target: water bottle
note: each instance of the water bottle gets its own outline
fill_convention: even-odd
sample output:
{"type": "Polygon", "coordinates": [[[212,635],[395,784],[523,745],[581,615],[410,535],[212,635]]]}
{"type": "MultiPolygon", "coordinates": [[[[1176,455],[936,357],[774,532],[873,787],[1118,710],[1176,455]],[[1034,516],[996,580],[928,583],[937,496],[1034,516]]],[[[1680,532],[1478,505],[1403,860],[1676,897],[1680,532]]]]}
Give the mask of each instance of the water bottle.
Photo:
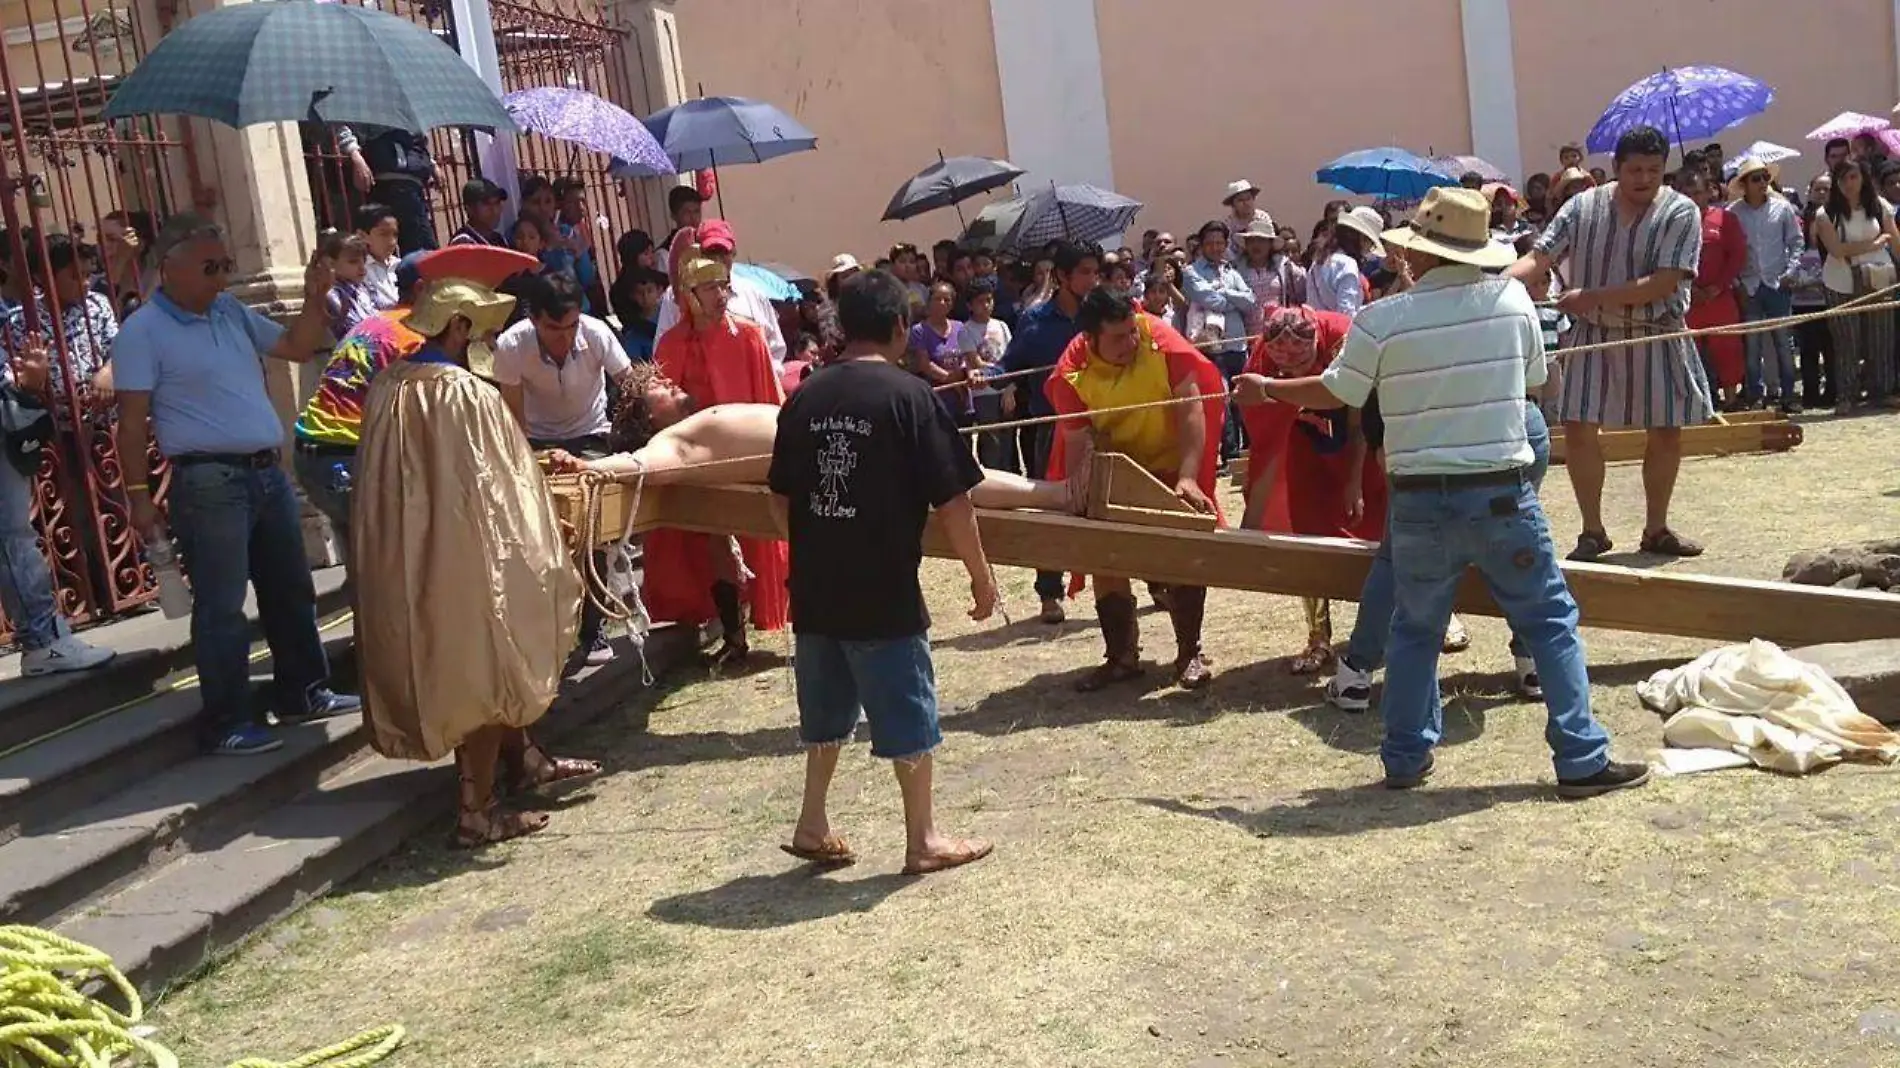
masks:
{"type": "Polygon", "coordinates": [[[192,609],[192,595],[186,584],[172,541],[164,532],[148,535],[145,545],[146,558],[152,567],[157,581],[159,606],[165,618],[176,619],[188,617],[192,609]]]}

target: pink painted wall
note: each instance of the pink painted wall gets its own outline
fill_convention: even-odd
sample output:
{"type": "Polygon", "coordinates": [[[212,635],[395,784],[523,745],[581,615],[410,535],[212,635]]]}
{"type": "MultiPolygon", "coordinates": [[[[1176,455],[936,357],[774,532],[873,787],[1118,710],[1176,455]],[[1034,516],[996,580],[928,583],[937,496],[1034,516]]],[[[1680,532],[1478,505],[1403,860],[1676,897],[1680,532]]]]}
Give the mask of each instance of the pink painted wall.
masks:
{"type": "MultiPolygon", "coordinates": [[[[1792,6],[1778,0],[1623,0],[1613,5],[1572,4],[1555,0],[1526,0],[1512,4],[1520,131],[1525,167],[1530,172],[1554,170],[1557,148],[1568,140],[1580,143],[1610,100],[1628,85],[1669,65],[1714,64],[1758,78],[1777,88],[1777,100],[1766,113],[1717,136],[1730,155],[1754,141],[1765,140],[1803,150],[1804,157],[1784,163],[1785,183],[1801,184],[1820,169],[1820,144],[1802,141],[1803,134],[1844,109],[1886,116],[1898,97],[1892,5],[1861,0],[1805,0],[1792,6]],[[1616,18],[1603,17],[1606,5],[1616,8],[1616,18]]],[[[1592,158],[1588,163],[1609,166],[1608,156],[1592,158]]]]}
{"type": "Polygon", "coordinates": [[[878,221],[892,194],[903,181],[935,160],[939,148],[949,154],[1004,155],[1005,135],[988,0],[940,0],[900,3],[872,0],[687,0],[675,9],[689,88],[701,82],[707,94],[763,98],[786,110],[818,136],[819,149],[756,165],[721,168],[726,212],[738,235],[742,258],[784,261],[821,276],[835,252],[849,251],[868,262],[898,240],[926,244],[957,232],[957,216],[949,209],[900,224],[878,221]]]}
{"type": "Polygon", "coordinates": [[[1458,0],[1408,0],[1404,17],[1396,21],[1387,5],[1274,3],[1268,19],[1259,0],[1197,0],[1191,11],[1163,0],[1095,0],[1117,190],[1146,203],[1130,244],[1149,226],[1182,235],[1223,212],[1220,201],[1225,183],[1244,176],[1263,188],[1259,205],[1305,234],[1334,193],[1313,180],[1318,165],[1347,151],[1396,143],[1420,152],[1468,153],[1471,145],[1458,0]]]}

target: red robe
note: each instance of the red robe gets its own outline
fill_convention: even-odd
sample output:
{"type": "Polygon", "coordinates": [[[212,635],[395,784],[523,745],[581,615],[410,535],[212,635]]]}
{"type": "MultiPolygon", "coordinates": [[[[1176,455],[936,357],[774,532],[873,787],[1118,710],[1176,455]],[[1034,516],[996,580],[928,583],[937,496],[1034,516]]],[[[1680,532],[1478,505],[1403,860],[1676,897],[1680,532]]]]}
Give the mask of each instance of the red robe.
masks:
{"type": "MultiPolygon", "coordinates": [[[[728,317],[723,324],[696,333],[685,319],[666,332],[656,346],[654,358],[664,375],[683,388],[698,408],[728,403],[783,403],[783,394],[774,373],[762,333],[757,327],[728,317]]],[[[643,596],[651,619],[697,626],[718,617],[710,592],[714,581],[709,535],[660,528],[646,534],[643,596]]],[[[752,625],[759,630],[779,630],[789,621],[788,548],[783,541],[740,538],[745,563],[755,576],[747,590],[752,625]]]]}
{"type": "MultiPolygon", "coordinates": [[[[1702,214],[1703,245],[1694,287],[1698,290],[1712,287],[1720,291],[1714,297],[1694,299],[1685,321],[1687,326],[1696,329],[1737,324],[1742,321],[1742,313],[1734,287],[1746,265],[1748,250],[1746,233],[1739,219],[1725,207],[1711,204],[1702,214]]],[[[1745,368],[1744,339],[1738,335],[1712,335],[1697,339],[1713,367],[1717,381],[1711,387],[1736,388],[1742,384],[1745,368]]]]}
{"type": "MultiPolygon", "coordinates": [[[[1294,534],[1382,540],[1384,532],[1387,493],[1384,473],[1376,453],[1367,449],[1361,470],[1364,513],[1358,522],[1349,522],[1343,490],[1347,479],[1349,456],[1343,443],[1344,407],[1330,412],[1303,411],[1290,404],[1272,402],[1240,408],[1254,450],[1249,459],[1249,472],[1259,459],[1262,440],[1271,440],[1284,449],[1282,477],[1288,509],[1288,528],[1294,534]]],[[[1303,377],[1322,373],[1341,351],[1352,321],[1344,314],[1314,310],[1316,359],[1302,369],[1277,366],[1264,343],[1255,344],[1245,371],[1270,377],[1303,377]]],[[[1276,529],[1270,514],[1262,529],[1276,529]]]]}
{"type": "MultiPolygon", "coordinates": [[[[1217,489],[1220,438],[1226,412],[1225,383],[1218,368],[1172,327],[1145,312],[1137,312],[1167,362],[1169,384],[1177,388],[1184,380],[1194,380],[1196,391],[1208,397],[1202,404],[1206,424],[1200,468],[1195,481],[1214,504],[1218,521],[1225,526],[1217,489]]],[[[1067,378],[1087,365],[1090,349],[1088,335],[1081,334],[1071,341],[1045,381],[1044,393],[1058,415],[1070,416],[1056,425],[1047,468],[1047,479],[1059,481],[1067,477],[1065,431],[1089,428],[1088,406],[1067,378]]],[[[1086,578],[1078,574],[1071,579],[1070,594],[1078,592],[1086,578]]]]}

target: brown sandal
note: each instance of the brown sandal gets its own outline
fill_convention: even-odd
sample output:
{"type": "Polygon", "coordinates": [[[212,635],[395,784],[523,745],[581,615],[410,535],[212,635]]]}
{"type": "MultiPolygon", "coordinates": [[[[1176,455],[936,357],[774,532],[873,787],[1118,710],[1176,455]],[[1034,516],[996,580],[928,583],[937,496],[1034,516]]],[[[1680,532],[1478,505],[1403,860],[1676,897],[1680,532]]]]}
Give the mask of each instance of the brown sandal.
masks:
{"type": "Polygon", "coordinates": [[[1321,673],[1333,664],[1336,658],[1335,652],[1328,644],[1315,642],[1289,662],[1289,673],[1298,676],[1312,675],[1321,673]]]}
{"type": "Polygon", "coordinates": [[[1079,693],[1093,693],[1113,685],[1139,679],[1143,676],[1144,672],[1140,663],[1120,662],[1112,660],[1105,662],[1088,673],[1075,683],[1075,691],[1079,693]]]}
{"type": "Polygon", "coordinates": [[[525,836],[545,829],[550,821],[546,814],[516,812],[491,804],[484,812],[472,813],[465,809],[458,814],[458,821],[451,843],[452,847],[461,850],[471,850],[525,836]]]}
{"type": "Polygon", "coordinates": [[[980,839],[955,840],[950,851],[945,853],[931,854],[916,858],[908,858],[902,871],[903,875],[916,876],[944,871],[963,866],[985,858],[993,852],[993,844],[980,839]]]}
{"type": "Polygon", "coordinates": [[[841,836],[833,834],[825,837],[817,847],[799,846],[796,841],[779,847],[783,852],[798,859],[823,867],[844,867],[855,863],[858,857],[841,836]]]}
{"type": "Polygon", "coordinates": [[[1566,559],[1579,562],[1592,562],[1614,549],[1614,544],[1605,531],[1592,531],[1586,530],[1579,535],[1575,547],[1566,559]]]}
{"type": "Polygon", "coordinates": [[[1641,550],[1648,553],[1679,558],[1695,557],[1701,555],[1705,549],[1700,544],[1685,538],[1666,527],[1653,533],[1644,533],[1640,543],[1641,550]]]}
{"type": "Polygon", "coordinates": [[[521,765],[505,786],[510,795],[528,795],[544,800],[553,800],[563,797],[598,778],[604,771],[599,761],[551,756],[537,743],[529,741],[522,752],[521,765]]]}

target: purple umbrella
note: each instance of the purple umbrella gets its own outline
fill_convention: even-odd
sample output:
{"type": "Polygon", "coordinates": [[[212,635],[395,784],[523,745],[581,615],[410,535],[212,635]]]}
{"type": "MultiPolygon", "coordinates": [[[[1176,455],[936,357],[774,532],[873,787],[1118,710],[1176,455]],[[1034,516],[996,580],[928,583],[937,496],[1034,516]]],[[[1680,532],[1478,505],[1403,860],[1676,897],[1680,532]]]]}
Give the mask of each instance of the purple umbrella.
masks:
{"type": "Polygon", "coordinates": [[[633,163],[655,174],[674,174],[671,162],[644,123],[624,109],[590,92],[560,87],[538,87],[509,93],[502,98],[505,108],[521,128],[608,155],[616,161],[633,163]]]}
{"type": "Polygon", "coordinates": [[[1501,169],[1481,158],[1473,155],[1443,155],[1430,157],[1430,162],[1438,167],[1443,172],[1455,178],[1461,178],[1466,173],[1476,172],[1488,183],[1500,183],[1510,181],[1509,177],[1501,169]]]}
{"type": "Polygon", "coordinates": [[[1690,140],[1710,137],[1764,111],[1774,101],[1774,90],[1757,80],[1717,66],[1690,66],[1666,69],[1635,84],[1620,93],[1591,130],[1585,143],[1590,152],[1612,152],[1620,135],[1638,126],[1649,125],[1665,132],[1678,146],[1690,140]]]}

